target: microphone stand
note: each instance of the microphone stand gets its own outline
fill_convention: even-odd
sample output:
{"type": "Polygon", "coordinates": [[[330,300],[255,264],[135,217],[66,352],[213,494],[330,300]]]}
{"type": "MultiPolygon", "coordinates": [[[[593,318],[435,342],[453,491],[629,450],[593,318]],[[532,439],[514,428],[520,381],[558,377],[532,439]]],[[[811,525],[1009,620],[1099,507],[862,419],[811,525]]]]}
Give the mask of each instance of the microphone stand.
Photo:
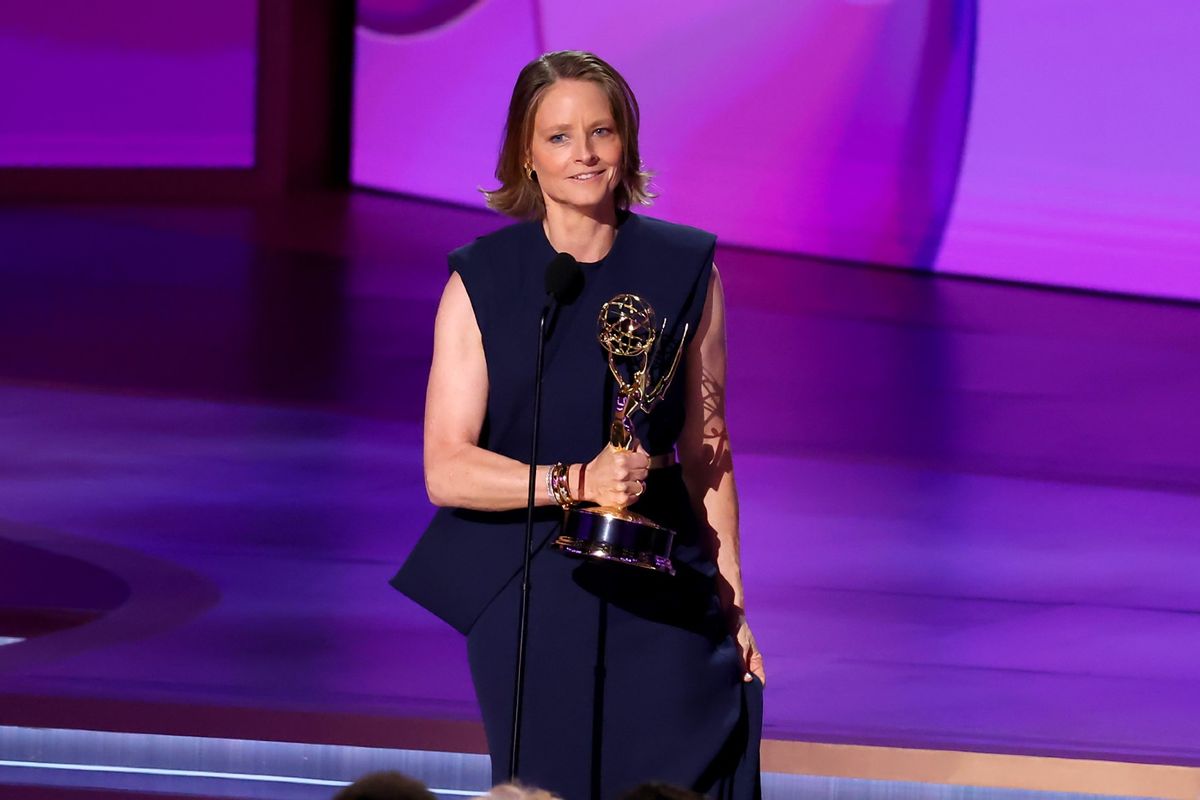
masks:
{"type": "Polygon", "coordinates": [[[538,444],[539,436],[544,347],[547,317],[556,299],[551,295],[541,312],[539,319],[533,405],[533,417],[529,471],[526,525],[525,530],[517,656],[511,741],[510,745],[508,777],[510,781],[517,779],[525,674],[525,659],[529,620],[530,570],[532,550],[538,444]]]}

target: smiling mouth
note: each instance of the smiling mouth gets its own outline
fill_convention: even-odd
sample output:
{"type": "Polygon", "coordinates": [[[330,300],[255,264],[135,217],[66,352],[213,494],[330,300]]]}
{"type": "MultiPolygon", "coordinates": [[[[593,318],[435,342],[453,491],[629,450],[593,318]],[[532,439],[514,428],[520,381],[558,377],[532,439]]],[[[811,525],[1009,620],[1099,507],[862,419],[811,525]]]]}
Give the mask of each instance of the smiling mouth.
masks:
{"type": "Polygon", "coordinates": [[[603,170],[597,171],[578,174],[580,175],[571,176],[571,180],[583,182],[589,181],[603,174],[603,170]]]}

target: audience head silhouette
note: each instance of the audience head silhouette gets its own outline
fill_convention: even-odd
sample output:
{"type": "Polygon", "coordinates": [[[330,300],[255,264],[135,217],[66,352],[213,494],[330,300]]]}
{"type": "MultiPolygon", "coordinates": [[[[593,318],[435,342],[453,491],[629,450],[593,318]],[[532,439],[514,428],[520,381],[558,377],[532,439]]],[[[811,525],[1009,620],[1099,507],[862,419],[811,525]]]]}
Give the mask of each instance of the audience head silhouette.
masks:
{"type": "Polygon", "coordinates": [[[664,783],[651,782],[640,785],[622,795],[620,800],[706,800],[705,796],[692,790],[679,787],[664,783]]]}
{"type": "Polygon", "coordinates": [[[367,774],[344,788],[334,796],[333,800],[437,800],[436,796],[421,782],[398,771],[381,771],[367,774]]]}
{"type": "Polygon", "coordinates": [[[495,786],[484,796],[484,800],[562,800],[555,795],[545,790],[526,786],[516,783],[506,783],[495,786]]]}

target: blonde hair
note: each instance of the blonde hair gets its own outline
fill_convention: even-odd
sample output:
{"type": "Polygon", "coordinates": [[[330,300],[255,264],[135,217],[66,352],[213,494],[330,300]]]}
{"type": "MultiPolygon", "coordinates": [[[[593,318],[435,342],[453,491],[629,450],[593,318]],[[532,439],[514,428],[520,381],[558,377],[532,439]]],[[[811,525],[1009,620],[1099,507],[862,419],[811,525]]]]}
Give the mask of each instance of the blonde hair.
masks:
{"type": "Polygon", "coordinates": [[[501,185],[496,190],[482,190],[490,208],[510,216],[525,219],[542,219],[545,215],[545,207],[541,189],[536,180],[527,175],[525,166],[537,110],[545,91],[556,82],[564,79],[587,80],[596,83],[607,95],[622,146],[621,180],[613,194],[617,209],[626,209],[632,204],[648,205],[654,196],[647,189],[652,174],[642,169],[638,146],[640,116],[638,104],[630,86],[614,68],[594,54],[582,51],[558,51],[545,54],[526,65],[519,74],[510,101],[504,133],[495,174],[501,185]]]}
{"type": "Polygon", "coordinates": [[[489,790],[487,794],[481,796],[480,800],[563,800],[549,791],[539,788],[526,786],[516,781],[495,786],[489,790]]]}

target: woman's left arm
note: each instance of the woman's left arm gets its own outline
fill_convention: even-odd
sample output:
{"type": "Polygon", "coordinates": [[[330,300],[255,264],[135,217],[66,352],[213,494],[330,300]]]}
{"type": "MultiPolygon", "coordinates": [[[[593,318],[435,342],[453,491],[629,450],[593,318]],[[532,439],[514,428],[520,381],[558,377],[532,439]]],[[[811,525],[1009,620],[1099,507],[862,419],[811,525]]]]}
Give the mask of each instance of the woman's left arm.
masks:
{"type": "Polygon", "coordinates": [[[710,536],[719,573],[718,588],[722,604],[727,614],[745,665],[747,682],[755,674],[765,683],[763,660],[746,620],[744,592],[740,563],[738,500],[725,413],[725,390],[727,357],[724,296],[719,274],[714,263],[700,323],[687,353],[685,422],[678,446],[685,484],[702,526],[710,536]]]}

